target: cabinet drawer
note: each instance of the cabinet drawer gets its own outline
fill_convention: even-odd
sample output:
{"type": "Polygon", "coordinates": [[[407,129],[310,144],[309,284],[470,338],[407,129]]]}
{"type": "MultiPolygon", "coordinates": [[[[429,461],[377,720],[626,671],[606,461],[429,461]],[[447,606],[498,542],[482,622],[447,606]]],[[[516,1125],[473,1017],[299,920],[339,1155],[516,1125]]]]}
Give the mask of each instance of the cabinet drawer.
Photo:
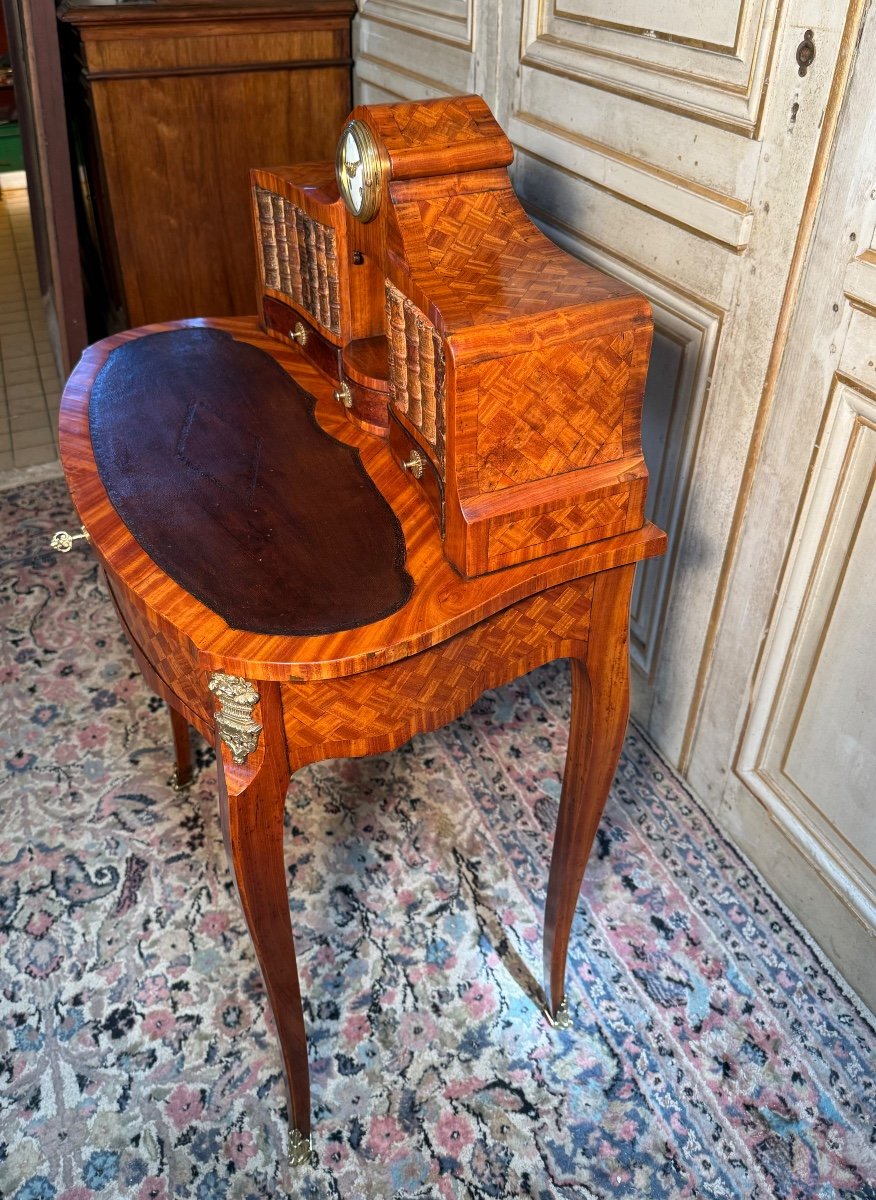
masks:
{"type": "Polygon", "coordinates": [[[268,296],[263,296],[262,301],[263,321],[265,329],[268,333],[281,338],[289,344],[297,344],[309,360],[332,380],[340,380],[340,351],[320,334],[307,319],[290,306],[268,296]],[[304,331],[305,337],[303,344],[294,335],[298,327],[304,331]]]}
{"type": "Polygon", "coordinates": [[[428,455],[407,432],[390,410],[389,419],[389,447],[393,458],[399,466],[422,491],[432,508],[439,525],[442,537],[444,533],[444,491],[443,484],[435,467],[428,455]]]}
{"type": "Polygon", "coordinates": [[[263,71],[274,65],[278,68],[299,67],[311,63],[316,67],[328,65],[346,66],[349,56],[349,43],[346,29],[292,30],[282,28],[254,30],[252,22],[227,22],[211,28],[206,25],[189,35],[181,34],[179,25],[170,25],[164,29],[140,27],[136,39],[127,28],[124,36],[97,36],[87,27],[82,30],[88,76],[95,78],[191,73],[207,70],[246,70],[263,71]]]}

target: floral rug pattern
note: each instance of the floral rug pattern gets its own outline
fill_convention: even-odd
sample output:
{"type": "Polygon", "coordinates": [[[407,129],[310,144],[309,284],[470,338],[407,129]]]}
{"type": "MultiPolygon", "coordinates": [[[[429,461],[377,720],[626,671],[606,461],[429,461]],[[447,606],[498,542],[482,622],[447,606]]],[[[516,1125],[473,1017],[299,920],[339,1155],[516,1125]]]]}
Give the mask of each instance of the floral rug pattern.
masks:
{"type": "Polygon", "coordinates": [[[2,826],[0,830],[0,1195],[16,1200],[247,1200],[270,1195],[343,1200],[632,1197],[876,1198],[874,1020],[635,729],[631,730],[587,873],[573,933],[568,980],[573,1029],[550,1029],[538,1008],[542,906],[567,735],[569,687],[564,663],[545,668],[482,698],[463,719],[390,755],[321,764],[295,776],[287,805],[289,884],[309,1033],[315,1125],[313,1164],[292,1174],[284,1161],[285,1109],[277,1049],[260,979],[224,861],[211,750],[198,742],[199,775],[188,794],[166,787],[172,764],[168,713],[139,678],[87,546],[62,557],[47,549],[52,531],[75,524],[61,480],[2,491],[2,826]]]}

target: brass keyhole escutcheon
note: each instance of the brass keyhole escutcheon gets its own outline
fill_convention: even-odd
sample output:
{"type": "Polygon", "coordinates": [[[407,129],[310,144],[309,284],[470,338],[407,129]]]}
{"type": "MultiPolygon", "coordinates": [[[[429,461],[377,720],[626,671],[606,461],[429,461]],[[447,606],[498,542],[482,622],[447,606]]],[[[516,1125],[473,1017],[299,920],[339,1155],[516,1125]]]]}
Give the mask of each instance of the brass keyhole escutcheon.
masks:
{"type": "Polygon", "coordinates": [[[803,39],[797,48],[796,53],[796,59],[799,69],[799,76],[804,77],[812,64],[815,58],[816,52],[814,41],[814,31],[810,29],[806,31],[803,39]]]}

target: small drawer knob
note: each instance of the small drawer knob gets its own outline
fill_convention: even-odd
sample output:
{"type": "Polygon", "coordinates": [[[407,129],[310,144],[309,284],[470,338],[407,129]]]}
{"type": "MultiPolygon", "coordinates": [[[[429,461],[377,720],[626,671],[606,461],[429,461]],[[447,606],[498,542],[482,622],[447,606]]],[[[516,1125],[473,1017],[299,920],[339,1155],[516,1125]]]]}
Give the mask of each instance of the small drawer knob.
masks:
{"type": "Polygon", "coordinates": [[[289,331],[289,336],[303,347],[307,343],[309,335],[309,331],[301,322],[297,322],[293,330],[289,331]]]}
{"type": "Polygon", "coordinates": [[[79,534],[71,534],[66,531],[58,531],[52,538],[50,544],[51,548],[61,553],[68,553],[72,548],[75,541],[83,539],[90,542],[90,536],[83,525],[79,534]]]}
{"type": "Polygon", "coordinates": [[[348,409],[352,407],[353,399],[351,391],[347,383],[342,381],[339,388],[333,392],[334,399],[348,409]]]}
{"type": "Polygon", "coordinates": [[[402,469],[410,471],[414,478],[419,479],[423,476],[424,460],[416,449],[411,451],[411,456],[409,460],[401,463],[402,469]]]}

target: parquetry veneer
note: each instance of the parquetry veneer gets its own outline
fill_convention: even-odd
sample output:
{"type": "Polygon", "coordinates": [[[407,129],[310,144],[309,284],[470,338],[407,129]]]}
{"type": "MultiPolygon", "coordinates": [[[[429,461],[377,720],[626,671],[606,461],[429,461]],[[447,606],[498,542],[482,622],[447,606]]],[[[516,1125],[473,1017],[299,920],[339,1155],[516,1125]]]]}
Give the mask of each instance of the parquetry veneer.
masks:
{"type": "MultiPolygon", "coordinates": [[[[130,331],[89,348],[66,387],[60,416],[62,457],[72,496],[144,676],[173,709],[178,780],[188,775],[188,724],[215,743],[219,761],[220,813],[230,862],[276,1022],[288,1091],[293,1159],[302,1163],[310,1153],[310,1101],[305,1031],[286,885],[282,813],[292,772],[321,758],[384,752],[457,716],[483,691],[561,655],[573,662],[573,701],[569,749],[547,886],[544,947],[545,1010],[553,1021],[563,1020],[566,952],[584,868],[618,759],[628,716],[628,618],[635,562],[663,551],[666,539],[641,512],[647,475],[639,446],[639,413],[650,334],[647,305],[629,289],[570,259],[533,229],[515,200],[504,169],[511,147],[481,100],[470,97],[418,105],[365,107],[354,114],[378,149],[365,178],[377,206],[367,224],[345,205],[326,165],[255,173],[253,211],[264,293],[263,319],[181,322],[130,331]],[[183,588],[172,553],[162,546],[151,559],[111,503],[117,465],[90,436],[89,405],[109,357],[136,338],[143,353],[203,343],[204,328],[226,331],[244,358],[257,348],[315,398],[317,426],[362,456],[361,486],[379,491],[402,529],[412,593],[388,615],[365,616],[353,627],[303,635],[232,627],[211,604],[209,586],[183,588]]],[[[209,529],[209,552],[221,562],[225,540],[236,539],[241,589],[250,585],[245,561],[269,538],[287,545],[324,518],[322,488],[296,494],[296,456],[309,454],[306,421],[290,439],[283,405],[263,404],[245,381],[223,389],[208,361],[194,384],[166,376],[167,466],[184,478],[199,465],[175,434],[191,421],[191,405],[222,394],[222,421],[211,425],[212,465],[200,475],[206,516],[189,516],[191,539],[209,529]],[[288,452],[288,473],[252,450],[243,500],[235,428],[246,424],[250,437],[288,452]],[[222,473],[237,471],[237,492],[222,473]]],[[[301,586],[319,589],[319,570],[344,570],[327,549],[324,562],[301,562],[301,586]]],[[[344,187],[356,176],[355,145],[342,137],[344,187]]],[[[115,421],[136,421],[136,410],[120,402],[115,421]]],[[[348,453],[335,456],[338,471],[359,470],[348,453]]],[[[342,516],[355,524],[355,503],[342,516]]]]}

